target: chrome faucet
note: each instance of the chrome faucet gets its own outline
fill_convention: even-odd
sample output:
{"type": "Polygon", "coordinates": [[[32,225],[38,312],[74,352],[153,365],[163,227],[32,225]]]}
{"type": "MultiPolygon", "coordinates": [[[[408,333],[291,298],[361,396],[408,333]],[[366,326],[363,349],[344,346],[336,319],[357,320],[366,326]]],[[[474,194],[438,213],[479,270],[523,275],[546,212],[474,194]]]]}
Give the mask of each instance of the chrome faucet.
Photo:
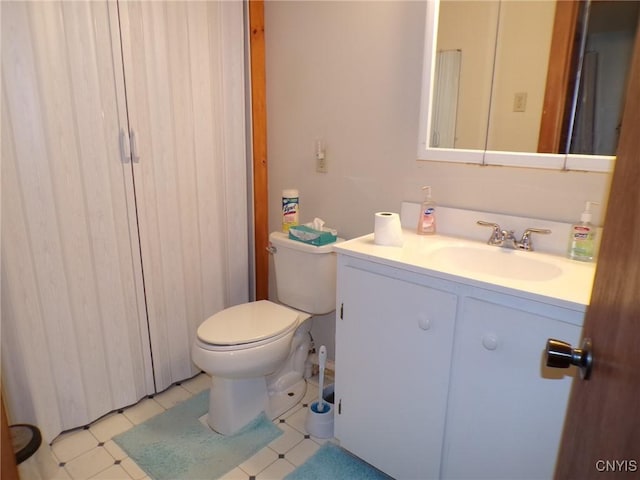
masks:
{"type": "Polygon", "coordinates": [[[503,230],[497,223],[482,221],[477,221],[477,225],[486,226],[492,228],[492,233],[487,243],[488,245],[512,248],[527,251],[532,251],[534,250],[531,238],[531,233],[550,234],[551,230],[547,229],[527,228],[519,241],[516,238],[513,230],[503,230]]]}

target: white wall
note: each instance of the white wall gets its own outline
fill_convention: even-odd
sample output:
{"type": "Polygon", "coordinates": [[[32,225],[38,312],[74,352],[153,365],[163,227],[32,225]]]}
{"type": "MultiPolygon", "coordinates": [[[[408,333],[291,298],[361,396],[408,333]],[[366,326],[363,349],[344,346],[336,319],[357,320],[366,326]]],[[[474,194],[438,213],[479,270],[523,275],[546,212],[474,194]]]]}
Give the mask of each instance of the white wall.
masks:
{"type": "MultiPolygon", "coordinates": [[[[306,222],[318,215],[347,239],[373,231],[373,213],[383,210],[398,211],[403,200],[417,201],[421,199],[420,185],[432,184],[435,199],[443,205],[565,221],[578,220],[585,200],[605,202],[610,178],[605,174],[478,166],[416,161],[425,3],[410,1],[370,1],[348,2],[266,1],[265,10],[270,229],[280,229],[280,195],[283,188],[298,188],[300,192],[301,221],[306,222]],[[321,137],[325,141],[329,172],[325,174],[315,173],[314,140],[321,137]]],[[[594,213],[598,223],[604,205],[594,213]]]]}

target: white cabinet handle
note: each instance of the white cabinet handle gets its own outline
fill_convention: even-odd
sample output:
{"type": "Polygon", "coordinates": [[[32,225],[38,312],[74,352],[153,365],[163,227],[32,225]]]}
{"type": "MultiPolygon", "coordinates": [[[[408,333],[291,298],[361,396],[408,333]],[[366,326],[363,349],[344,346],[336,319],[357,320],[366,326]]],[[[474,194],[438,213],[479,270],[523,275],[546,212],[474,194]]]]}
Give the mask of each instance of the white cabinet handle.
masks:
{"type": "Polygon", "coordinates": [[[431,327],[431,319],[425,315],[419,315],[418,322],[418,326],[423,330],[429,330],[431,327]]]}
{"type": "Polygon", "coordinates": [[[491,333],[487,333],[482,336],[482,343],[485,348],[492,351],[497,349],[498,345],[498,339],[496,335],[491,333]]]}
{"type": "Polygon", "coordinates": [[[122,160],[124,164],[130,163],[131,159],[130,148],[129,142],[124,129],[120,129],[120,148],[122,160]]]}
{"type": "Polygon", "coordinates": [[[133,163],[139,163],[140,159],[139,155],[138,154],[137,141],[137,137],[135,132],[132,128],[130,132],[131,144],[131,159],[133,163]]]}

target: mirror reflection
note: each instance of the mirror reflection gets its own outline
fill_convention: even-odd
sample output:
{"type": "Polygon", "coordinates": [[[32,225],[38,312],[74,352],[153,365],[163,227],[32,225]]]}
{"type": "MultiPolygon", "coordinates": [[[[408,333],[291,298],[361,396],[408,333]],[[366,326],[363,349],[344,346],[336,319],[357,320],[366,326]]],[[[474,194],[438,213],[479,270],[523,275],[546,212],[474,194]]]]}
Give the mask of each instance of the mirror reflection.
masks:
{"type": "Polygon", "coordinates": [[[573,2],[546,0],[501,0],[481,1],[441,0],[437,28],[437,47],[429,142],[431,147],[497,151],[615,155],[627,77],[640,10],[640,1],[615,1],[610,0],[573,2]]]}

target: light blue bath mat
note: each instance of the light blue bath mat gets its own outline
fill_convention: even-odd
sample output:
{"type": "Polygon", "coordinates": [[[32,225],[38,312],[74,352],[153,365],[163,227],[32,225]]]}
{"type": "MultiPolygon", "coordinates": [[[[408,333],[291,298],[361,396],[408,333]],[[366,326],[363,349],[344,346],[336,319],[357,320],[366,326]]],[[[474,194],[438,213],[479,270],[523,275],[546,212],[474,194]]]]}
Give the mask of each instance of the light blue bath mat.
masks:
{"type": "Polygon", "coordinates": [[[298,468],[284,478],[287,480],[318,480],[339,479],[362,480],[391,480],[391,477],[376,469],[362,460],[352,455],[345,450],[332,443],[328,442],[319,448],[317,452],[298,468]]]}
{"type": "Polygon", "coordinates": [[[198,419],[208,411],[209,391],[205,391],[188,400],[115,437],[114,441],[154,480],[205,480],[218,478],[242,463],[280,435],[283,432],[262,414],[235,435],[223,436],[214,432],[202,424],[198,419]]]}

